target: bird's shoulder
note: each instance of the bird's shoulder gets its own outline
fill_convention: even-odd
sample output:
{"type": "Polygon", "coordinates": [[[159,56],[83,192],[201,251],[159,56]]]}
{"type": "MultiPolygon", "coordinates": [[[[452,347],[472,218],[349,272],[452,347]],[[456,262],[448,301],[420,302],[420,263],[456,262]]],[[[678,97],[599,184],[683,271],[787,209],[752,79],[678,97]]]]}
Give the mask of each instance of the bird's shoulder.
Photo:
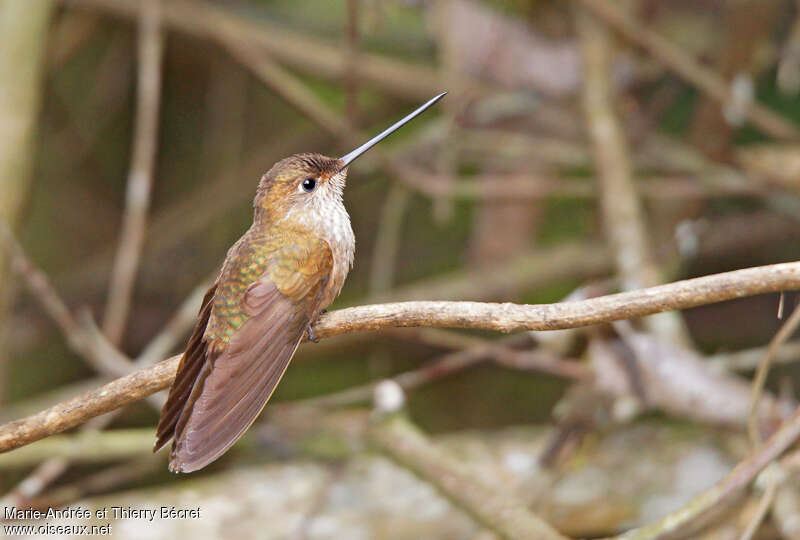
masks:
{"type": "Polygon", "coordinates": [[[265,290],[275,290],[295,303],[300,304],[315,297],[326,283],[333,265],[333,256],[330,248],[325,240],[313,234],[297,229],[273,227],[266,231],[250,230],[230,249],[217,282],[217,286],[206,338],[227,343],[233,335],[253,313],[252,305],[260,305],[260,297],[265,290]]]}

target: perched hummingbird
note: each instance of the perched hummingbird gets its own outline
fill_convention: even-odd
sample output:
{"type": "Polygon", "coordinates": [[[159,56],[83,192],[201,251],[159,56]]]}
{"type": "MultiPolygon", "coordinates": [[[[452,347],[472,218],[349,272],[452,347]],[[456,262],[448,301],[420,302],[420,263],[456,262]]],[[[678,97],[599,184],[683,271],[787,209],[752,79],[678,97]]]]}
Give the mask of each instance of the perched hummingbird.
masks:
{"type": "Polygon", "coordinates": [[[316,341],[310,326],[340,292],[353,261],[355,241],[348,214],[341,200],[348,166],[369,149],[442,98],[447,92],[438,95],[375,137],[338,159],[315,154],[297,154],[277,162],[260,180],[254,200],[254,218],[252,226],[229,250],[216,282],[205,295],[194,331],[188,342],[159,422],[154,452],[173,439],[169,468],[174,472],[191,472],[202,468],[225,453],[256,419],[281,379],[304,334],[316,341]]]}

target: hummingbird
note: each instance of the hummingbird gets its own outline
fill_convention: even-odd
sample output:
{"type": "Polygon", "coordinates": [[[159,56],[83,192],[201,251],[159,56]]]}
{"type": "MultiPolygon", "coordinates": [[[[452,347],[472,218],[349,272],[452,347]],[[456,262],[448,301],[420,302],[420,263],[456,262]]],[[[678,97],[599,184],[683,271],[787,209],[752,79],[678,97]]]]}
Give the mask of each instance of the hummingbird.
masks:
{"type": "Polygon", "coordinates": [[[154,453],[173,438],[169,467],[172,472],[187,473],[201,469],[221,456],[240,438],[260,414],[282,377],[304,335],[316,342],[311,325],[340,292],[354,259],[355,238],[342,198],[348,167],[364,153],[442,98],[446,92],[436,96],[376,136],[338,159],[312,153],[295,154],[278,162],[260,179],[254,200],[253,224],[229,250],[216,281],[205,295],[196,325],[185,349],[158,424],[154,453]]]}

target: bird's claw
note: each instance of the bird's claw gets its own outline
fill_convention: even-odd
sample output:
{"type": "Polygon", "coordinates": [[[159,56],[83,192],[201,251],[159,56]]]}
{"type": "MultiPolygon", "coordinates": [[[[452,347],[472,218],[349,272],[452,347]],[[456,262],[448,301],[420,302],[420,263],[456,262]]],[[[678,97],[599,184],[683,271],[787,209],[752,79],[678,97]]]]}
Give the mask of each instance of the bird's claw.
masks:
{"type": "Polygon", "coordinates": [[[312,329],[311,324],[308,324],[306,329],[309,341],[316,343],[318,343],[319,339],[315,337],[315,336],[312,329]]]}

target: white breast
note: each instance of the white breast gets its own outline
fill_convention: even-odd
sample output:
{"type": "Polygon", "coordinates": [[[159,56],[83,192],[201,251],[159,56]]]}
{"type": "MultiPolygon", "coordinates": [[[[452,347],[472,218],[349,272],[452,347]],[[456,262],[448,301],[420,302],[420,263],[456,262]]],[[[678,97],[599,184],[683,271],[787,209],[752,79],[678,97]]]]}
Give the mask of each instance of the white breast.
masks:
{"type": "Polygon", "coordinates": [[[333,267],[330,279],[325,291],[320,309],[327,307],[339,293],[354,260],[355,240],[349,217],[343,203],[340,190],[332,186],[326,186],[327,189],[322,189],[305,199],[302,206],[298,205],[290,210],[283,219],[288,220],[326,241],[331,249],[333,258],[333,267]]]}

